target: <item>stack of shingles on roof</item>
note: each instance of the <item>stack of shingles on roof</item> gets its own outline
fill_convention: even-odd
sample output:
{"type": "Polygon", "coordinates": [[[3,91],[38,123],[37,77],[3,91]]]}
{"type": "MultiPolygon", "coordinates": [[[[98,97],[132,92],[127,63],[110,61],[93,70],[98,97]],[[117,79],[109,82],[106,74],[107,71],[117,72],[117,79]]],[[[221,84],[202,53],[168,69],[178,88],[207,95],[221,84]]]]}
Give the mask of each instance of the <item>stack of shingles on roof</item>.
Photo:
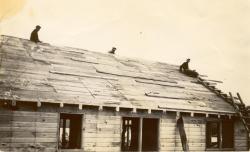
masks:
{"type": "Polygon", "coordinates": [[[1,98],[25,101],[33,101],[66,103],[124,107],[148,109],[157,109],[161,107],[165,108],[209,110],[233,110],[229,104],[224,102],[214,94],[201,85],[196,83],[197,80],[179,73],[178,66],[162,63],[123,58],[105,54],[67,47],[57,47],[46,44],[41,44],[37,45],[26,40],[5,36],[1,45],[1,56],[3,59],[1,65],[0,80],[2,84],[0,88],[1,92],[0,94],[1,98]]]}

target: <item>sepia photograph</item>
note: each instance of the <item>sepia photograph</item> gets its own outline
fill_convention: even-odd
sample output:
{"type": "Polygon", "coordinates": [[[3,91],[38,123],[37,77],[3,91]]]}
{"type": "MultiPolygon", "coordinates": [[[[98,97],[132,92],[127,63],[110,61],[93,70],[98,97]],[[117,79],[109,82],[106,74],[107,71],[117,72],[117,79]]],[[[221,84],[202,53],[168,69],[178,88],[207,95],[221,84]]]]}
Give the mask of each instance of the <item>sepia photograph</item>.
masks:
{"type": "Polygon", "coordinates": [[[0,0],[0,152],[161,152],[250,151],[250,73],[249,69],[250,65],[250,0],[70,0],[0,0]]]}

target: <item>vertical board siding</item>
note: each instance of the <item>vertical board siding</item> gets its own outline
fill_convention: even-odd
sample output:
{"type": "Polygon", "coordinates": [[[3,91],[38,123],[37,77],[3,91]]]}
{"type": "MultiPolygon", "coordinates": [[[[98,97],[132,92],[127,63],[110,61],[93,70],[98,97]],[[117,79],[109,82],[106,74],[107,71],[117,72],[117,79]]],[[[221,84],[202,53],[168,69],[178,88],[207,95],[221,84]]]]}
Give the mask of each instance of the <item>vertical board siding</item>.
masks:
{"type": "Polygon", "coordinates": [[[0,150],[5,151],[23,151],[27,152],[44,151],[55,151],[57,144],[57,124],[58,114],[56,113],[29,112],[19,111],[9,111],[5,113],[1,112],[0,115],[1,119],[0,128],[0,150]]]}
{"type": "Polygon", "coordinates": [[[116,151],[120,151],[121,141],[121,116],[116,116],[114,113],[110,112],[99,112],[97,113],[86,113],[84,116],[83,131],[84,129],[83,136],[83,143],[84,151],[111,151],[109,152],[116,151]]]}

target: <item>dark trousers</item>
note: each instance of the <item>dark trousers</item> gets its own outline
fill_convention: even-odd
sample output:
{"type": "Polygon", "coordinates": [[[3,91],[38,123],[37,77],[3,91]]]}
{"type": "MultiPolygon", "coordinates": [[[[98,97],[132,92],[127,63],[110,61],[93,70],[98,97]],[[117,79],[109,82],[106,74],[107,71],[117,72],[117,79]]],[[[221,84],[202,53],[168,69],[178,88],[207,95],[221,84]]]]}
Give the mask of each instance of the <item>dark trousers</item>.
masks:
{"type": "Polygon", "coordinates": [[[198,77],[199,74],[195,71],[193,70],[186,70],[183,72],[187,75],[191,77],[196,77],[194,78],[198,77]]]}

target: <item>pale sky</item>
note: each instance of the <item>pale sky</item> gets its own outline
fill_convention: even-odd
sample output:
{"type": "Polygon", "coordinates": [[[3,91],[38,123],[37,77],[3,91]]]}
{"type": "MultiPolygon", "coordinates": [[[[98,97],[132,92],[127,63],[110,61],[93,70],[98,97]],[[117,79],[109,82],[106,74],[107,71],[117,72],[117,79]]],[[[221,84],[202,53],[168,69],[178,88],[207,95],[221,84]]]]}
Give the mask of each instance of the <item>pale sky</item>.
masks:
{"type": "Polygon", "coordinates": [[[240,93],[245,103],[250,104],[250,73],[249,69],[250,63],[250,0],[70,0],[0,0],[0,34],[10,35],[29,39],[30,32],[38,25],[43,26],[39,34],[41,41],[55,45],[76,47],[94,51],[106,52],[114,46],[118,48],[117,53],[120,56],[133,57],[158,61],[179,65],[188,58],[191,58],[190,68],[197,70],[201,74],[207,74],[209,79],[222,80],[224,83],[219,87],[227,94],[230,90],[233,94],[240,93]]]}

